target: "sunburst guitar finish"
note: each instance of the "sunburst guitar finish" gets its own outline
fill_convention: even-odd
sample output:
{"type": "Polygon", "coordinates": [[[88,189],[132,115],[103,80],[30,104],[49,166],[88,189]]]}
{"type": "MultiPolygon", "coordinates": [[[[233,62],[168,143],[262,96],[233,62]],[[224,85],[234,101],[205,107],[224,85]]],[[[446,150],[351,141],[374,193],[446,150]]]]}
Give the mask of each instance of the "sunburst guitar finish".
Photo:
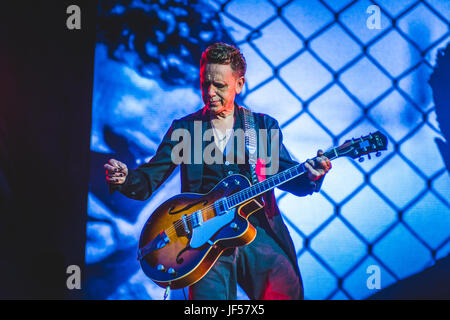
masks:
{"type": "MultiPolygon", "coordinates": [[[[219,183],[207,194],[181,194],[170,199],[161,205],[151,216],[144,226],[139,243],[138,258],[145,274],[161,287],[181,288],[195,283],[205,275],[226,248],[246,245],[253,241],[256,235],[256,229],[249,223],[248,218],[251,214],[263,207],[260,195],[286,182],[306,173],[305,163],[300,163],[255,184],[251,185],[248,179],[241,175],[232,175],[224,179],[219,183]]],[[[382,150],[387,150],[387,137],[378,131],[368,135],[346,141],[341,145],[325,152],[324,156],[331,160],[344,156],[362,160],[365,154],[370,160],[370,153],[376,152],[375,156],[380,156],[382,150]]]]}
{"type": "Polygon", "coordinates": [[[256,230],[247,219],[251,214],[263,207],[262,201],[257,197],[230,209],[224,200],[229,196],[247,188],[251,185],[248,179],[241,175],[233,175],[224,179],[219,183],[207,194],[182,193],[168,200],[158,207],[150,217],[142,230],[139,242],[138,258],[145,274],[157,284],[162,287],[170,286],[173,290],[191,285],[201,279],[210,269],[225,249],[246,245],[252,242],[256,235],[256,230]]]}

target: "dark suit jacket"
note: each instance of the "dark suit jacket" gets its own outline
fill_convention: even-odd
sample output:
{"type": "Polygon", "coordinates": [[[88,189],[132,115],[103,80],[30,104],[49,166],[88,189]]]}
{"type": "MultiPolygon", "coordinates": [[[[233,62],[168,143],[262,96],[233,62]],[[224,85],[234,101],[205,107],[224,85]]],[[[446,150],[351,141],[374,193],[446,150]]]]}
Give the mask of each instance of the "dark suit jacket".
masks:
{"type": "MultiPolygon", "coordinates": [[[[200,135],[195,136],[195,132],[205,133],[210,119],[208,110],[204,108],[196,112],[174,121],[166,134],[152,159],[147,163],[140,166],[134,170],[130,170],[124,185],[111,185],[111,191],[117,190],[128,197],[137,200],[147,200],[152,194],[170,175],[177,166],[172,160],[171,156],[172,150],[179,140],[171,140],[172,133],[178,129],[185,129],[191,135],[191,146],[200,146],[202,152],[206,144],[200,135]]],[[[298,273],[297,259],[294,246],[287,228],[282,219],[272,190],[264,193],[264,215],[271,229],[271,233],[292,261],[298,273]]],[[[201,160],[201,154],[196,155],[192,151],[186,159],[190,158],[192,163],[181,163],[181,191],[199,193],[202,181],[203,164],[201,160]]],[[[254,113],[256,127],[269,130],[267,146],[269,151],[271,147],[270,129],[279,129],[279,172],[298,164],[291,158],[282,141],[282,135],[277,121],[268,115],[259,113],[254,113]]],[[[318,191],[323,179],[313,182],[309,181],[306,174],[302,175],[283,184],[279,188],[299,196],[304,196],[318,191]]],[[[243,117],[242,107],[235,106],[235,116],[243,117]]]]}

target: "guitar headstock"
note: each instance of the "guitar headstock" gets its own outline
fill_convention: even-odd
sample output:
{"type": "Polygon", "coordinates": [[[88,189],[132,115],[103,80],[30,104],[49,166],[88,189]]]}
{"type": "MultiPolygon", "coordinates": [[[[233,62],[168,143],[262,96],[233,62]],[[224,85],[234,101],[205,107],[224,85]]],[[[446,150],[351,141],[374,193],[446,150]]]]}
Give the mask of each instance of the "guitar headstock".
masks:
{"type": "Polygon", "coordinates": [[[355,138],[346,141],[340,146],[334,149],[338,157],[342,156],[346,156],[350,157],[354,159],[359,158],[360,162],[361,162],[365,159],[361,156],[368,154],[370,160],[370,153],[376,152],[375,156],[380,156],[382,151],[387,149],[387,145],[388,141],[385,135],[378,131],[359,138],[355,138]]]}

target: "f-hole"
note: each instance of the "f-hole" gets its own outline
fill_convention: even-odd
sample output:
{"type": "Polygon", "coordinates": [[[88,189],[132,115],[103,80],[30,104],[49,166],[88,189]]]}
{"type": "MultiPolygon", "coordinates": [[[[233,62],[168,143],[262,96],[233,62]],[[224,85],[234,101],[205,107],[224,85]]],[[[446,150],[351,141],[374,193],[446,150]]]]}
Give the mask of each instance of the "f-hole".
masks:
{"type": "Polygon", "coordinates": [[[204,207],[207,203],[208,205],[208,200],[203,200],[198,202],[192,203],[178,210],[174,211],[172,211],[176,208],[173,206],[168,209],[168,214],[177,214],[184,211],[188,210],[193,207],[201,203],[204,207]]]}
{"type": "Polygon", "coordinates": [[[176,257],[176,260],[177,264],[182,264],[184,260],[184,259],[180,257],[182,253],[183,253],[189,249],[190,249],[190,245],[188,244],[187,246],[180,251],[176,257]]]}

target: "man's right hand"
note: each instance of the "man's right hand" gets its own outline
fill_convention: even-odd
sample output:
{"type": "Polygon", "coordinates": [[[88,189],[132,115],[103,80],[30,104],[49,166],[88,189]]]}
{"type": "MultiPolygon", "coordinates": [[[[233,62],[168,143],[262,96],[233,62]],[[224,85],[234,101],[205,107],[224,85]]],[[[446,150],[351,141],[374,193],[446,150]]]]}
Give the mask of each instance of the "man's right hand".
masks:
{"type": "Polygon", "coordinates": [[[119,161],[114,159],[110,159],[107,164],[103,165],[106,170],[106,179],[108,183],[113,184],[123,184],[125,181],[128,174],[128,170],[127,166],[123,163],[119,161]]]}

